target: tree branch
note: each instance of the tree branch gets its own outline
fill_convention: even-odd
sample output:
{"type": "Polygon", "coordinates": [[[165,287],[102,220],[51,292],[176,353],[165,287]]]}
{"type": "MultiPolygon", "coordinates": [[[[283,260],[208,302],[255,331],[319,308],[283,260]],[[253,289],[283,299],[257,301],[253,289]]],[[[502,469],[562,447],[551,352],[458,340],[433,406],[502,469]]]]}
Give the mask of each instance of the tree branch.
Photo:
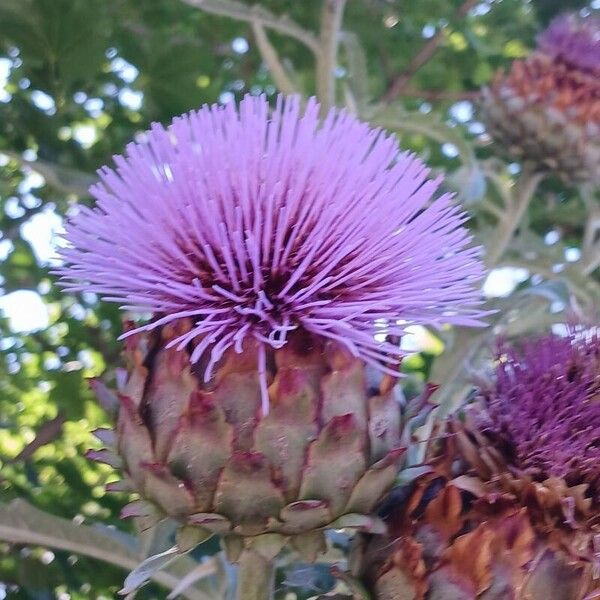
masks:
{"type": "Polygon", "coordinates": [[[58,416],[42,424],[38,430],[34,439],[21,450],[18,455],[13,458],[3,461],[7,464],[20,462],[29,460],[37,449],[51,442],[60,436],[65,420],[65,416],[60,412],[58,416]]]}
{"type": "Polygon", "coordinates": [[[483,198],[480,202],[481,208],[485,211],[494,216],[499,222],[503,217],[503,212],[501,208],[495,204],[491,199],[487,198],[483,198]]]}
{"type": "Polygon", "coordinates": [[[321,105],[322,113],[326,113],[335,103],[335,70],[337,58],[338,41],[346,0],[324,0],[321,19],[320,42],[320,48],[317,57],[316,92],[321,105]]]}
{"type": "MultiPolygon", "coordinates": [[[[123,569],[134,569],[139,565],[139,560],[134,550],[101,529],[87,525],[77,525],[69,520],[46,513],[34,507],[20,498],[0,507],[0,540],[16,544],[33,545],[56,549],[96,559],[123,569]]],[[[149,576],[155,581],[170,589],[176,588],[182,576],[175,570],[177,562],[167,569],[154,572],[149,576]]],[[[213,600],[200,589],[188,588],[180,594],[190,600],[213,600]]]]}
{"type": "MultiPolygon", "coordinates": [[[[426,43],[410,62],[406,69],[393,80],[382,97],[382,102],[390,102],[402,95],[408,83],[420,68],[422,68],[435,54],[443,41],[443,28],[439,28],[433,36],[426,43]]],[[[470,10],[477,4],[479,0],[466,0],[456,11],[455,18],[460,19],[467,15],[470,10]]]]}
{"type": "Polygon", "coordinates": [[[58,192],[66,194],[75,194],[79,196],[89,196],[89,188],[96,180],[95,176],[79,170],[53,163],[41,160],[27,160],[20,153],[7,150],[0,150],[0,153],[5,154],[23,166],[25,166],[42,176],[47,184],[58,192]]]}
{"type": "Polygon", "coordinates": [[[42,203],[39,207],[31,208],[21,207],[24,212],[22,215],[13,219],[1,219],[3,238],[15,242],[20,236],[20,227],[34,216],[42,212],[45,207],[42,203]],[[4,221],[6,221],[6,225],[4,225],[4,221]]]}
{"type": "Polygon", "coordinates": [[[293,83],[287,74],[279,58],[276,50],[270,42],[263,26],[258,20],[251,23],[255,39],[262,58],[269,70],[274,82],[278,88],[283,94],[290,95],[296,93],[296,89],[293,83]]]}
{"type": "Polygon", "coordinates": [[[401,91],[401,96],[406,97],[413,97],[422,99],[428,101],[433,101],[448,100],[452,101],[469,100],[477,100],[481,95],[481,90],[470,90],[454,92],[452,91],[434,91],[422,90],[408,86],[401,91]]]}
{"type": "Polygon", "coordinates": [[[589,257],[582,268],[584,275],[588,276],[592,274],[600,265],[600,242],[591,250],[589,257]]]}
{"type": "Polygon", "coordinates": [[[259,5],[249,6],[235,0],[181,0],[189,5],[209,13],[228,17],[250,23],[258,22],[264,27],[275,30],[299,41],[309,48],[316,56],[319,51],[319,44],[315,36],[287,16],[277,16],[259,5]]]}

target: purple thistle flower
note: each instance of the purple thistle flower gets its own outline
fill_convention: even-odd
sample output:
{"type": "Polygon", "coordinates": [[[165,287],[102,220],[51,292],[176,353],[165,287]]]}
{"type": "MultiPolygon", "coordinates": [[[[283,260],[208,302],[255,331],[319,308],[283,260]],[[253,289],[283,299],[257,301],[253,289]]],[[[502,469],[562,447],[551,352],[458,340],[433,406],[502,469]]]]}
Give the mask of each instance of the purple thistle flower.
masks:
{"type": "Polygon", "coordinates": [[[593,16],[582,18],[575,14],[566,14],[553,19],[547,30],[538,37],[538,47],[540,51],[554,59],[564,62],[573,68],[594,73],[600,73],[600,18],[593,16]]]}
{"type": "Polygon", "coordinates": [[[464,224],[468,216],[445,194],[432,201],[441,179],[429,180],[427,167],[414,156],[400,152],[395,137],[360,122],[346,112],[332,110],[321,124],[316,100],[310,100],[302,112],[299,98],[279,99],[272,114],[265,98],[245,97],[237,111],[234,105],[205,107],[175,119],[170,128],[154,125],[143,143],[127,145],[127,155],[115,157],[116,169],[100,169],[100,182],[90,190],[97,201],[96,208],[83,207],[67,227],[69,246],[61,251],[66,264],[60,271],[65,289],[94,291],[129,310],[151,312],[155,320],[124,335],[183,319],[194,320],[193,329],[170,343],[179,348],[195,343],[191,358],[195,362],[208,350],[210,358],[205,377],[228,348],[241,352],[244,339],[253,338],[259,342],[259,360],[264,368],[266,346],[281,347],[292,329],[301,328],[344,344],[356,357],[396,374],[399,352],[396,345],[374,340],[378,331],[400,336],[409,324],[481,326],[480,296],[476,285],[483,271],[478,248],[469,247],[471,237],[464,224]]]}
{"type": "Polygon", "coordinates": [[[566,337],[551,335],[524,343],[520,349],[501,347],[496,372],[496,380],[493,388],[484,392],[488,413],[482,420],[483,429],[506,447],[516,467],[541,482],[551,476],[562,478],[570,485],[587,483],[596,499],[600,500],[600,339],[597,332],[584,334],[572,332],[566,337]]]}

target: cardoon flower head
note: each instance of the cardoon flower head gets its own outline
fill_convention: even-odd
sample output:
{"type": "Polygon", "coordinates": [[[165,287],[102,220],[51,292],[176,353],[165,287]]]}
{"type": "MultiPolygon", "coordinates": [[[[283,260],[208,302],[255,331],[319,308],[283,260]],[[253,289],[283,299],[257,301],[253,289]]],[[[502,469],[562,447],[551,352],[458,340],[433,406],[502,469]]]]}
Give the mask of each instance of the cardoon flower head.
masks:
{"type": "Polygon", "coordinates": [[[600,18],[593,16],[582,18],[575,14],[565,14],[554,19],[547,30],[538,37],[538,49],[543,53],[576,69],[600,74],[600,18]]]}
{"type": "Polygon", "coordinates": [[[480,399],[448,422],[448,433],[433,451],[430,470],[385,503],[385,517],[389,530],[384,536],[360,536],[350,563],[364,582],[373,599],[398,600],[406,598],[468,600],[480,599],[578,600],[595,598],[600,587],[598,564],[600,477],[600,338],[597,332],[572,331],[565,337],[550,335],[525,342],[519,347],[500,346],[494,380],[479,391],[480,399]]]}
{"type": "Polygon", "coordinates": [[[600,339],[596,332],[585,336],[572,333],[566,337],[548,336],[524,343],[521,349],[503,347],[497,364],[495,386],[485,394],[487,410],[483,428],[506,448],[511,460],[516,467],[541,482],[552,476],[562,479],[569,485],[587,483],[596,500],[600,500],[600,339]]]}
{"type": "Polygon", "coordinates": [[[507,155],[514,159],[527,162],[541,172],[551,173],[570,185],[585,183],[597,184],[600,180],[600,21],[594,17],[581,18],[575,15],[566,15],[553,22],[547,31],[540,36],[538,49],[525,59],[514,61],[508,73],[498,71],[489,87],[483,90],[482,117],[491,136],[507,155]]]}
{"type": "Polygon", "coordinates": [[[375,332],[401,335],[407,325],[480,325],[479,296],[475,283],[483,274],[478,249],[468,247],[471,237],[463,225],[467,217],[446,194],[432,200],[441,179],[429,180],[427,167],[414,156],[400,152],[395,137],[360,122],[346,112],[333,109],[321,124],[317,102],[310,100],[302,111],[299,98],[279,99],[272,113],[265,98],[245,97],[237,111],[233,105],[205,107],[175,119],[169,127],[154,125],[143,142],[129,144],[125,156],[115,157],[116,169],[101,168],[100,181],[91,191],[97,202],[94,208],[83,207],[67,227],[69,247],[61,251],[67,265],[61,270],[67,289],[94,291],[132,311],[152,312],[154,320],[125,334],[129,335],[179,321],[192,321],[193,325],[169,343],[179,349],[192,346],[191,362],[210,356],[204,375],[208,381],[214,366],[231,347],[240,354],[247,339],[257,343],[263,371],[267,348],[282,348],[295,329],[340,342],[353,355],[396,374],[399,348],[391,343],[375,341],[375,332]]]}
{"type": "Polygon", "coordinates": [[[441,181],[427,180],[427,170],[417,158],[399,152],[395,139],[335,109],[320,123],[318,105],[311,99],[302,111],[299,99],[279,100],[272,114],[264,98],[247,97],[239,107],[206,107],[175,120],[169,128],[154,126],[144,143],[129,145],[126,157],[116,157],[116,170],[102,169],[101,182],[93,190],[98,206],[83,209],[68,226],[63,273],[68,289],[93,290],[131,310],[152,312],[153,320],[136,328],[125,346],[129,377],[116,394],[94,381],[98,399],[119,414],[115,432],[97,432],[106,447],[92,452],[90,457],[121,467],[124,479],[110,488],[137,492],[141,498],[126,506],[122,515],[140,517],[149,525],[169,516],[184,526],[185,548],[214,534],[221,535],[229,559],[247,564],[256,553],[269,560],[288,542],[306,560],[313,560],[325,547],[324,529],[351,528],[376,533],[386,528],[373,512],[412,455],[410,444],[432,409],[430,387],[408,404],[396,388],[399,348],[376,334],[400,335],[408,323],[480,325],[479,300],[475,285],[483,269],[464,224],[466,217],[447,195],[431,199],[441,181]],[[376,377],[371,365],[387,373],[376,377]]]}

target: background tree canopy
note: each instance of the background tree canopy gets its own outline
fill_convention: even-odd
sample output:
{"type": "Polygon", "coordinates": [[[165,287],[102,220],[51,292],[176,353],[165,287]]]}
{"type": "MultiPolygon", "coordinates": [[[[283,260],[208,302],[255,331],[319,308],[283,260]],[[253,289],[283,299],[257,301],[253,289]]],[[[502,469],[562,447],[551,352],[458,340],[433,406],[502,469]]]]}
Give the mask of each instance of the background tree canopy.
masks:
{"type": "MultiPolygon", "coordinates": [[[[76,203],[91,203],[87,190],[96,171],[131,140],[138,139],[153,121],[168,122],[176,115],[206,103],[238,101],[246,92],[274,98],[279,90],[310,95],[323,88],[313,54],[321,40],[322,0],[265,0],[261,3],[211,0],[4,0],[0,4],[0,310],[0,499],[4,504],[19,498],[48,513],[80,523],[95,524],[126,553],[151,554],[157,534],[142,536],[142,550],[126,547],[132,541],[106,526],[132,532],[134,527],[118,518],[127,496],[105,493],[104,485],[115,478],[110,467],[94,465],[84,457],[85,450],[97,444],[89,431],[110,421],[92,397],[88,377],[114,378],[120,362],[119,337],[122,316],[116,306],[102,302],[93,294],[63,295],[55,285],[53,249],[61,224],[76,203]]],[[[499,161],[476,111],[479,89],[489,83],[495,71],[528,54],[539,31],[561,10],[600,11],[600,2],[540,0],[348,0],[343,20],[335,79],[335,102],[399,134],[403,146],[422,154],[432,167],[449,173],[448,184],[472,213],[472,227],[485,244],[507,219],[502,204],[520,170],[517,164],[499,161]]],[[[495,331],[513,335],[563,322],[568,314],[591,318],[600,297],[596,240],[599,209],[593,190],[567,188],[549,177],[540,186],[526,216],[527,229],[489,262],[493,270],[484,288],[496,313],[488,332],[418,332],[416,344],[421,353],[405,362],[407,394],[419,387],[428,375],[443,386],[438,399],[448,411],[469,387],[463,359],[475,361],[479,350],[495,331]],[[445,345],[451,349],[436,360],[445,345]]],[[[74,545],[50,550],[42,538],[18,537],[13,530],[15,516],[1,509],[0,528],[0,598],[112,598],[122,585],[123,571],[85,556],[74,545]]],[[[145,588],[139,597],[165,597],[158,584],[145,588]]],[[[197,556],[216,552],[216,543],[203,547],[197,556]]],[[[30,513],[40,532],[42,514],[30,513]]],[[[64,524],[53,531],[61,537],[64,524]]]]}

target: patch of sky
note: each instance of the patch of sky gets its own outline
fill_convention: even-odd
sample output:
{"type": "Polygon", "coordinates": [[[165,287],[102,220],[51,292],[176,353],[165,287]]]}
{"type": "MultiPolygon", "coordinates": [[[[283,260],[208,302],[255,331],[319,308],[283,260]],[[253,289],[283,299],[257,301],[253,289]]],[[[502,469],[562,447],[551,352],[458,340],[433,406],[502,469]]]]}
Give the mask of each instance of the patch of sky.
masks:
{"type": "Polygon", "coordinates": [[[36,172],[29,169],[24,169],[25,175],[21,182],[19,184],[17,188],[20,194],[28,194],[34,189],[42,187],[44,185],[45,181],[44,177],[40,174],[36,172]]]}
{"type": "Polygon", "coordinates": [[[11,240],[7,239],[2,239],[0,242],[0,261],[6,260],[8,256],[13,250],[14,246],[11,240]]]}
{"type": "Polygon", "coordinates": [[[142,105],[144,96],[143,92],[132,89],[128,87],[125,87],[118,92],[119,101],[122,105],[131,110],[136,111],[140,109],[142,105]]]}
{"type": "Polygon", "coordinates": [[[248,52],[249,48],[249,44],[246,38],[241,37],[237,37],[233,39],[231,44],[233,51],[239,54],[244,54],[248,52]]]}
{"type": "Polygon", "coordinates": [[[37,108],[41,110],[45,113],[49,115],[54,115],[56,112],[56,107],[54,99],[46,93],[40,90],[33,90],[30,96],[33,103],[37,108]]]}
{"type": "Polygon", "coordinates": [[[21,203],[28,209],[32,209],[37,208],[42,205],[42,200],[30,193],[26,193],[21,195],[21,203]]]}
{"type": "Polygon", "coordinates": [[[97,303],[98,301],[98,296],[96,293],[90,292],[83,292],[82,295],[83,299],[86,304],[93,305],[97,303]]]}
{"type": "Polygon", "coordinates": [[[46,279],[44,279],[39,283],[37,287],[37,291],[42,295],[49,293],[51,286],[50,281],[46,279]]]}
{"type": "Polygon", "coordinates": [[[75,124],[72,129],[72,136],[82,147],[87,148],[91,147],[95,143],[97,139],[97,131],[95,126],[91,124],[75,124]]]}
{"type": "Polygon", "coordinates": [[[474,122],[469,124],[468,128],[469,132],[475,135],[480,135],[484,133],[485,132],[485,128],[483,124],[480,122],[476,121],[474,122]]]}
{"type": "Polygon", "coordinates": [[[487,276],[483,285],[483,292],[486,297],[507,297],[515,290],[518,285],[528,279],[530,274],[528,270],[522,268],[504,267],[493,269],[487,276]]]}
{"type": "Polygon", "coordinates": [[[417,352],[430,351],[435,344],[434,337],[425,327],[417,325],[413,325],[406,327],[405,332],[407,334],[402,336],[400,345],[401,349],[407,352],[417,352]]]}
{"type": "Polygon", "coordinates": [[[11,100],[12,96],[6,89],[12,65],[12,60],[4,58],[0,58],[0,102],[6,103],[11,100]]]}
{"type": "Polygon", "coordinates": [[[491,9],[491,2],[488,0],[488,1],[480,3],[472,8],[470,12],[474,16],[482,16],[488,13],[491,9]]]}
{"type": "Polygon", "coordinates": [[[565,259],[569,262],[574,262],[578,261],[581,257],[581,251],[579,248],[575,247],[570,247],[565,249],[565,259]]]}
{"type": "Polygon", "coordinates": [[[457,147],[453,144],[449,143],[444,143],[441,147],[442,153],[446,156],[450,158],[454,158],[458,156],[459,154],[457,147]]]}
{"type": "Polygon", "coordinates": [[[113,83],[109,82],[102,87],[104,93],[109,96],[113,97],[118,95],[119,90],[117,86],[113,83]]]}
{"type": "Polygon", "coordinates": [[[0,297],[0,311],[4,317],[8,319],[10,330],[16,333],[25,333],[45,329],[49,323],[49,317],[48,308],[39,294],[30,290],[18,290],[0,297]]]}
{"type": "Polygon", "coordinates": [[[4,204],[4,211],[7,216],[12,219],[16,219],[22,217],[25,213],[25,209],[21,206],[18,198],[13,196],[7,199],[4,204]]]}
{"type": "Polygon", "coordinates": [[[84,108],[89,112],[92,117],[97,117],[101,115],[102,110],[104,107],[104,102],[99,98],[90,98],[85,100],[83,104],[84,108]]]}
{"type": "Polygon", "coordinates": [[[64,231],[62,218],[56,212],[54,206],[48,205],[44,210],[28,219],[20,228],[22,237],[31,245],[34,253],[38,261],[41,265],[49,265],[56,266],[60,264],[60,261],[56,255],[57,239],[64,231]]]}
{"type": "Polygon", "coordinates": [[[474,112],[473,105],[470,101],[461,101],[456,103],[451,106],[449,111],[452,118],[456,121],[461,123],[465,123],[472,120],[474,112]]]}
{"type": "Polygon", "coordinates": [[[120,57],[117,56],[111,60],[110,66],[111,70],[119,76],[124,82],[128,83],[132,83],[138,77],[139,73],[138,69],[133,65],[120,57]]]}
{"type": "Polygon", "coordinates": [[[422,37],[428,39],[434,36],[436,32],[436,28],[435,25],[431,24],[427,24],[423,27],[422,32],[422,37]]]}

